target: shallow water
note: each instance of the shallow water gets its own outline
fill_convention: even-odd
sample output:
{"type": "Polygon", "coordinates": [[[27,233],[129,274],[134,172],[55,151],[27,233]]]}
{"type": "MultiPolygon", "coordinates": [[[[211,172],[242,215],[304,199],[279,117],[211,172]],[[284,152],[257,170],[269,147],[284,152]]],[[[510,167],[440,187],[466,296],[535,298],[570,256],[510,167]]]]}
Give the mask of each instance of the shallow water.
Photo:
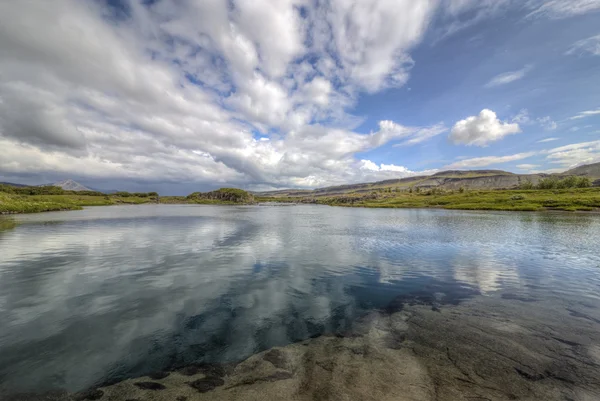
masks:
{"type": "MultiPolygon", "coordinates": [[[[162,205],[93,207],[85,210],[18,216],[19,225],[14,229],[0,232],[0,391],[5,392],[41,391],[56,388],[74,390],[198,362],[238,361],[260,351],[322,334],[350,331],[356,319],[370,310],[399,309],[404,302],[427,302],[437,308],[467,300],[496,298],[504,303],[530,305],[540,302],[567,309],[571,315],[581,318],[578,306],[595,312],[600,306],[600,214],[484,212],[339,208],[303,205],[288,207],[265,206],[245,207],[162,205]]],[[[527,308],[518,308],[518,319],[526,318],[527,308]]]]}

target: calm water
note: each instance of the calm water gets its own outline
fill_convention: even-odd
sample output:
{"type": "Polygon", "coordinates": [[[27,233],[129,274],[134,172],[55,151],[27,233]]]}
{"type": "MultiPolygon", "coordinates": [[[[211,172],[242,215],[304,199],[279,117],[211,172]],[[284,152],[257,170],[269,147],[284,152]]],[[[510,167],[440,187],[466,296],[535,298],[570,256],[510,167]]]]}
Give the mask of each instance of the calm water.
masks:
{"type": "Polygon", "coordinates": [[[214,362],[235,361],[275,345],[282,345],[323,333],[349,330],[355,318],[371,308],[384,308],[396,297],[432,295],[442,303],[484,296],[507,301],[564,298],[600,308],[600,215],[556,213],[506,213],[429,210],[388,210],[337,208],[323,206],[235,207],[146,205],[101,207],[77,211],[18,216],[19,227],[0,233],[0,391],[37,391],[53,388],[81,389],[92,385],[201,361],[214,362]]]}

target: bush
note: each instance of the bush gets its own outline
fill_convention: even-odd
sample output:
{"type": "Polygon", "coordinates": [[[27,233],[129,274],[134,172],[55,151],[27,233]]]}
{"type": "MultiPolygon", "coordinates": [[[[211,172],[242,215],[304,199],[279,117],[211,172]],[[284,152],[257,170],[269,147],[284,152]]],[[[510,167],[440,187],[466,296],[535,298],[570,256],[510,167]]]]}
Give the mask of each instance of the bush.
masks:
{"type": "Polygon", "coordinates": [[[575,186],[578,188],[587,188],[592,186],[592,182],[591,182],[590,178],[586,177],[577,177],[577,182],[576,180],[575,186]]]}
{"type": "Polygon", "coordinates": [[[512,195],[510,199],[514,201],[519,200],[524,200],[525,198],[525,196],[520,194],[512,195]]]}
{"type": "Polygon", "coordinates": [[[524,190],[529,190],[534,189],[534,184],[529,180],[525,180],[527,181],[522,182],[519,187],[524,190]]]}
{"type": "Polygon", "coordinates": [[[538,183],[537,189],[558,189],[581,188],[586,188],[592,186],[591,180],[587,177],[568,176],[560,180],[558,177],[549,177],[541,179],[538,183]]]}

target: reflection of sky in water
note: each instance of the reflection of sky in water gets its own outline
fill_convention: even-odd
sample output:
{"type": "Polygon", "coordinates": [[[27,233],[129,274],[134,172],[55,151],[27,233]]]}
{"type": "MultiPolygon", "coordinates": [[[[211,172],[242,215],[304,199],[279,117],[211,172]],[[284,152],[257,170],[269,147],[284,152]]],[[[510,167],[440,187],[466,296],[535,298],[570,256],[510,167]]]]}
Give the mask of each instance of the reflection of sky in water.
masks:
{"type": "Polygon", "coordinates": [[[200,360],[215,361],[237,360],[265,348],[302,339],[321,332],[347,329],[356,315],[368,308],[381,308],[398,295],[427,291],[451,293],[464,286],[490,296],[505,291],[539,297],[568,296],[599,304],[598,289],[600,215],[455,212],[432,210],[373,210],[309,206],[287,207],[228,207],[145,206],[98,208],[75,212],[23,216],[21,226],[0,236],[0,388],[30,390],[55,386],[78,389],[102,380],[138,374],[200,360]]]}

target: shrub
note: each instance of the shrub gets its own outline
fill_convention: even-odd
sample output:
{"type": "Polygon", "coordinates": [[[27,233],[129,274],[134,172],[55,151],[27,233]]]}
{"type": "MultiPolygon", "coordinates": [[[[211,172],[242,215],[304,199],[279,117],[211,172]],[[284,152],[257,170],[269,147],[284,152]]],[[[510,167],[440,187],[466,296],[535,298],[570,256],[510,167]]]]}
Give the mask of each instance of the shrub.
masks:
{"type": "Polygon", "coordinates": [[[577,177],[576,184],[575,182],[575,187],[580,188],[587,188],[592,186],[592,182],[591,182],[590,178],[586,177],[577,177]]]}
{"type": "Polygon", "coordinates": [[[522,182],[519,187],[524,190],[529,190],[534,189],[534,185],[533,184],[530,180],[525,180],[527,181],[522,182]]]}
{"type": "Polygon", "coordinates": [[[519,200],[524,200],[525,198],[525,196],[520,194],[516,194],[512,196],[511,197],[510,199],[514,201],[519,200]]]}

